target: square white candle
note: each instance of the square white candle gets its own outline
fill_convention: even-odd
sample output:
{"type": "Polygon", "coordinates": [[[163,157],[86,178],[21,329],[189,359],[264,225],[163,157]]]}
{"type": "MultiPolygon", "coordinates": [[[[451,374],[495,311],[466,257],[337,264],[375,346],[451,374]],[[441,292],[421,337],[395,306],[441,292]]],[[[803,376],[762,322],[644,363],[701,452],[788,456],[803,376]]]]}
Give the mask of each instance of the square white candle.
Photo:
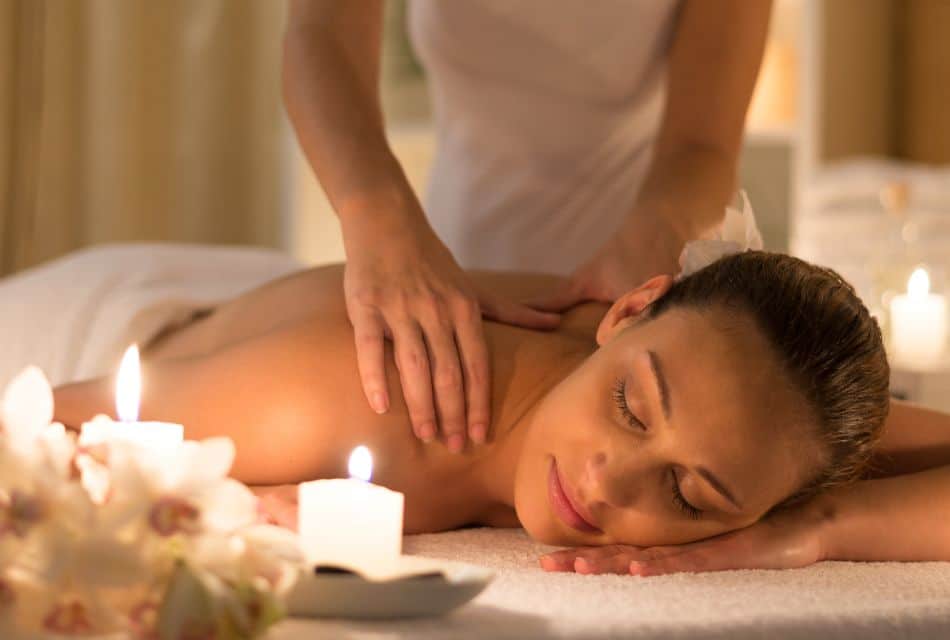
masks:
{"type": "Polygon", "coordinates": [[[320,480],[301,483],[298,490],[299,522],[299,534],[303,551],[310,564],[326,564],[359,570],[362,566],[377,569],[391,565],[401,554],[404,495],[358,478],[320,480]]]}

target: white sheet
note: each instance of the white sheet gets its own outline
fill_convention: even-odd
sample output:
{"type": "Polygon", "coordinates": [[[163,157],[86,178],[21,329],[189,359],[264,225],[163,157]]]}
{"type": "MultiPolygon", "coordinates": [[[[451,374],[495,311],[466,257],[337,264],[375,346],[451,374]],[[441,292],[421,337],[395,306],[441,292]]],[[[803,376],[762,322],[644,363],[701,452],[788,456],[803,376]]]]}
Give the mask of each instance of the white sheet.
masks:
{"type": "Polygon", "coordinates": [[[296,261],[279,252],[261,249],[193,245],[131,244],[89,248],[0,281],[0,389],[26,365],[34,364],[42,368],[54,385],[101,375],[114,370],[125,347],[132,342],[144,342],[170,322],[180,321],[199,308],[210,306],[301,267],[296,261]]]}
{"type": "Polygon", "coordinates": [[[476,600],[444,618],[377,622],[287,620],[276,626],[270,640],[332,639],[336,640],[459,639],[605,638],[720,639],[738,640],[754,638],[889,640],[899,638],[950,639],[950,563],[860,563],[828,562],[797,570],[769,571],[735,571],[642,578],[630,576],[588,576],[544,573],[537,565],[537,557],[551,548],[533,542],[522,530],[472,529],[454,532],[406,537],[405,548],[411,553],[474,563],[494,568],[499,573],[493,583],[476,600]]]}

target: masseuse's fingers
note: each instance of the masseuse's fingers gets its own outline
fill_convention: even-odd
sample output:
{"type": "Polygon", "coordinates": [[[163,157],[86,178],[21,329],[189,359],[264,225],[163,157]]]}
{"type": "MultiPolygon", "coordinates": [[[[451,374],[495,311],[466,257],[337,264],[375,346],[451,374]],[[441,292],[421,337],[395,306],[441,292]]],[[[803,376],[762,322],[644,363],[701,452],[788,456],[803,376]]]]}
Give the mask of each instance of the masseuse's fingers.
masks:
{"type": "Polygon", "coordinates": [[[395,363],[399,372],[402,387],[414,433],[426,443],[434,439],[437,431],[428,352],[419,326],[406,316],[390,324],[394,348],[395,363]]]}
{"type": "Polygon", "coordinates": [[[385,370],[384,323],[376,311],[365,307],[355,307],[352,314],[358,367],[364,393],[371,407],[378,413],[385,413],[389,407],[389,402],[385,370]]]}
{"type": "Polygon", "coordinates": [[[562,312],[590,298],[575,284],[571,282],[562,285],[552,292],[526,300],[525,304],[536,310],[551,312],[562,312]]]}
{"type": "Polygon", "coordinates": [[[556,328],[559,324],[561,319],[559,314],[540,311],[529,306],[508,300],[486,295],[480,295],[481,308],[485,317],[501,322],[532,329],[547,330],[556,328]]]}
{"type": "Polygon", "coordinates": [[[456,339],[462,364],[467,407],[467,422],[469,436],[474,443],[482,443],[486,440],[490,416],[491,390],[490,383],[490,361],[486,339],[484,334],[480,308],[477,302],[459,305],[456,311],[456,339]]]}
{"type": "Polygon", "coordinates": [[[432,389],[439,423],[447,446],[450,451],[457,453],[464,449],[466,427],[465,414],[465,399],[462,374],[458,350],[454,335],[454,328],[448,316],[440,310],[432,309],[422,324],[425,334],[432,375],[432,389]]]}

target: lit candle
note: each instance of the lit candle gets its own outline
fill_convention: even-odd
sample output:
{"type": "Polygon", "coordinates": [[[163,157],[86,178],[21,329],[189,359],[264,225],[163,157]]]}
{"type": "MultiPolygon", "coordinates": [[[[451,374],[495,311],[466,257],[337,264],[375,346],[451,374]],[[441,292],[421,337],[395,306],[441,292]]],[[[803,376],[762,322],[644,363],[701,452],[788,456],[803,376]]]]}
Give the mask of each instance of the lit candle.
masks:
{"type": "Polygon", "coordinates": [[[943,353],[947,337],[947,301],[945,296],[931,293],[928,272],[923,268],[917,268],[909,278],[906,295],[896,295],[891,302],[891,333],[893,354],[896,361],[912,365],[930,365],[939,360],[943,353]]]}
{"type": "Polygon", "coordinates": [[[391,566],[398,558],[401,552],[404,498],[403,494],[371,483],[372,458],[367,448],[360,446],[353,450],[349,460],[350,479],[330,479],[300,483],[298,491],[298,526],[302,549],[310,564],[326,564],[354,569],[366,568],[374,571],[391,566]]]}
{"type": "Polygon", "coordinates": [[[139,422],[138,418],[142,384],[138,346],[133,345],[127,349],[120,365],[116,388],[116,406],[119,422],[114,422],[100,415],[83,425],[80,440],[83,444],[91,444],[113,440],[118,440],[140,446],[150,451],[168,452],[184,441],[183,425],[164,422],[139,422]]]}

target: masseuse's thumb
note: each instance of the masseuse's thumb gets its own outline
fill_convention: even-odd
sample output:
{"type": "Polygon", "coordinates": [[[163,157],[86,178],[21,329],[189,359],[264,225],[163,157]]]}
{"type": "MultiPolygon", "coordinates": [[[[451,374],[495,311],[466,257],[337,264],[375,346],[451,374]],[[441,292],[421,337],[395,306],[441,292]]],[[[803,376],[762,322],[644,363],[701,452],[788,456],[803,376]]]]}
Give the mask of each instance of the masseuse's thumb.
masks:
{"type": "Polygon", "coordinates": [[[587,297],[583,295],[579,288],[570,283],[565,283],[552,292],[531,298],[524,301],[524,304],[536,310],[548,312],[562,312],[584,301],[587,297]]]}
{"type": "Polygon", "coordinates": [[[481,307],[485,317],[501,322],[527,328],[543,330],[556,328],[560,323],[561,318],[560,314],[540,311],[525,305],[508,300],[493,298],[480,300],[481,307]]]}

